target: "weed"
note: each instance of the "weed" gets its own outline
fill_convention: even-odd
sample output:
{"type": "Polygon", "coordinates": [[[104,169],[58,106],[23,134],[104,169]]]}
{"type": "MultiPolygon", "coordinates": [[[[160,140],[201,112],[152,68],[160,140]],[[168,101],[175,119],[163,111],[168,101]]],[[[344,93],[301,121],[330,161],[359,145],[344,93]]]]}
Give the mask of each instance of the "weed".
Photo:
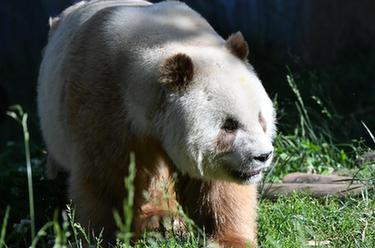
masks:
{"type": "Polygon", "coordinates": [[[31,161],[30,157],[29,134],[27,124],[28,115],[23,110],[20,105],[10,106],[10,111],[7,112],[7,115],[11,117],[17,121],[21,125],[23,129],[24,145],[26,159],[27,175],[28,183],[29,201],[29,205],[31,224],[31,240],[34,239],[35,235],[35,221],[34,200],[33,187],[32,174],[31,161]]]}
{"type": "Polygon", "coordinates": [[[117,243],[125,247],[130,247],[130,243],[132,235],[131,230],[131,226],[133,215],[134,196],[135,190],[134,185],[134,181],[136,173],[135,161],[135,157],[134,153],[131,153],[130,156],[129,175],[125,178],[124,182],[125,188],[127,192],[127,196],[123,204],[123,220],[122,220],[118,211],[114,211],[114,218],[117,226],[119,230],[117,237],[119,239],[117,243]]]}
{"type": "Polygon", "coordinates": [[[8,219],[9,217],[10,207],[8,206],[5,212],[5,216],[4,216],[2,225],[1,229],[0,240],[0,248],[5,247],[6,247],[5,240],[6,231],[8,219]]]}
{"type": "Polygon", "coordinates": [[[362,120],[361,122],[362,124],[365,128],[371,138],[375,145],[375,138],[373,134],[367,126],[362,120]]]}

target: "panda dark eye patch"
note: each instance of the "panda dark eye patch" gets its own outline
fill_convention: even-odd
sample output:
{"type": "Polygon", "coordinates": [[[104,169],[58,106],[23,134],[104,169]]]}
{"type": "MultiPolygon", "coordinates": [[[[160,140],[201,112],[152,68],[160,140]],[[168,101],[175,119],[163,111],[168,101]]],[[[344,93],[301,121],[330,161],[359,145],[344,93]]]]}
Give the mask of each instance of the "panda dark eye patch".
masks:
{"type": "Polygon", "coordinates": [[[223,130],[228,133],[232,133],[236,131],[239,127],[239,122],[236,120],[232,118],[227,118],[224,123],[222,127],[223,130]]]}

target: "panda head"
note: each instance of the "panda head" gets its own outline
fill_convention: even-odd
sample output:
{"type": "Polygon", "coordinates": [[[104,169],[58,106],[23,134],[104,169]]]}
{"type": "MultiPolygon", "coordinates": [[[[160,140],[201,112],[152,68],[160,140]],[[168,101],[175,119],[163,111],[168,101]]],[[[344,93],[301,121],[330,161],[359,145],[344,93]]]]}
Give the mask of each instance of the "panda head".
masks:
{"type": "Polygon", "coordinates": [[[272,143],[275,132],[275,113],[270,99],[253,69],[247,62],[248,48],[247,44],[240,32],[231,36],[221,47],[185,48],[180,52],[171,55],[161,64],[159,80],[165,94],[160,114],[157,123],[158,128],[161,132],[161,139],[163,147],[179,171],[193,177],[209,180],[223,180],[246,184],[255,183],[260,180],[264,169],[270,166],[273,155],[273,147],[272,143]]]}

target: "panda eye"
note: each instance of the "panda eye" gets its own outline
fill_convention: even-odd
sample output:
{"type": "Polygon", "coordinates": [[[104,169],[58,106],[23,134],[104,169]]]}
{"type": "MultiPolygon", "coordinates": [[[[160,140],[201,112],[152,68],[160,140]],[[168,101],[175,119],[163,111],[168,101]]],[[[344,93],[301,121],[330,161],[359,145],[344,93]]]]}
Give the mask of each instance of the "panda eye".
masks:
{"type": "Polygon", "coordinates": [[[229,119],[226,119],[222,127],[223,130],[228,133],[232,133],[236,131],[239,127],[239,122],[231,118],[227,118],[229,119]]]}

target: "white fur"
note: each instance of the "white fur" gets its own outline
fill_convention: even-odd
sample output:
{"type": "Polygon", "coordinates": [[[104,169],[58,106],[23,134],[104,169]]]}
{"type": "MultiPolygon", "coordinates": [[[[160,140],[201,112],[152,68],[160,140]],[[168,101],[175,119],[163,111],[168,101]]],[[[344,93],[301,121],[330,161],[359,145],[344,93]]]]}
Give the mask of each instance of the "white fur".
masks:
{"type": "MultiPolygon", "coordinates": [[[[249,154],[256,156],[273,150],[272,141],[275,132],[274,113],[272,103],[255,73],[244,63],[220,47],[197,49],[193,47],[181,47],[179,52],[184,52],[190,56],[195,64],[195,71],[194,88],[182,94],[170,93],[170,107],[166,116],[171,116],[159,123],[160,129],[165,130],[163,140],[167,150],[179,169],[195,177],[201,177],[201,168],[190,166],[194,164],[200,165],[199,160],[194,159],[201,157],[203,152],[203,165],[204,177],[211,179],[221,178],[231,180],[226,171],[221,171],[220,162],[224,160],[232,166],[237,168],[244,161],[249,154]],[[229,116],[237,119],[245,126],[237,132],[234,144],[234,152],[223,158],[217,159],[215,152],[217,135],[224,120],[229,116]],[[267,132],[263,131],[258,118],[260,111],[267,123],[267,132]],[[170,135],[171,130],[179,130],[178,134],[170,135]],[[187,121],[181,123],[182,118],[187,121]]],[[[247,165],[254,169],[265,168],[270,165],[271,159],[264,164],[255,162],[247,165]]],[[[252,183],[258,181],[260,176],[255,179],[244,183],[252,183]]]]}
{"type": "Polygon", "coordinates": [[[84,1],[79,2],[65,10],[60,16],[60,20],[56,19],[59,23],[54,25],[58,25],[50,37],[40,69],[38,83],[38,111],[40,119],[42,133],[48,149],[60,166],[69,171],[71,166],[77,159],[75,152],[77,150],[74,143],[64,129],[62,121],[59,117],[61,109],[60,103],[62,89],[64,86],[64,81],[61,74],[62,64],[70,43],[73,39],[75,34],[82,24],[96,13],[105,8],[122,5],[138,5],[147,6],[151,3],[141,0],[109,0],[105,1],[99,0],[95,0],[90,2],[84,1]]]}
{"type": "MultiPolygon", "coordinates": [[[[122,85],[127,120],[131,125],[130,131],[140,136],[151,135],[159,139],[166,152],[180,171],[199,178],[233,180],[223,168],[224,161],[232,167],[249,166],[252,170],[269,166],[270,160],[262,165],[256,162],[244,165],[247,156],[251,154],[255,156],[272,150],[272,140],[275,132],[274,115],[272,103],[256,75],[248,65],[230,53],[225,47],[225,42],[201,16],[182,3],[171,1],[154,4],[139,0],[130,1],[120,0],[96,0],[98,1],[81,2],[62,13],[58,26],[51,35],[40,70],[38,93],[38,105],[43,135],[49,151],[60,165],[69,170],[77,159],[75,142],[59,117],[61,109],[60,102],[61,94],[64,83],[61,72],[63,62],[71,41],[83,23],[100,10],[111,7],[110,13],[104,35],[108,46],[108,61],[121,51],[125,53],[132,62],[122,76],[126,79],[122,85]],[[164,89],[158,82],[160,65],[169,57],[177,53],[185,53],[192,59],[194,66],[194,76],[190,86],[186,91],[177,92],[164,89]],[[216,139],[224,120],[229,116],[236,118],[244,126],[237,132],[232,153],[220,158],[216,152],[216,139]],[[267,124],[267,132],[263,131],[258,119],[260,111],[267,124]],[[162,110],[157,108],[162,100],[164,105],[162,110]]],[[[247,181],[242,183],[251,183],[260,179],[247,181]]]]}

